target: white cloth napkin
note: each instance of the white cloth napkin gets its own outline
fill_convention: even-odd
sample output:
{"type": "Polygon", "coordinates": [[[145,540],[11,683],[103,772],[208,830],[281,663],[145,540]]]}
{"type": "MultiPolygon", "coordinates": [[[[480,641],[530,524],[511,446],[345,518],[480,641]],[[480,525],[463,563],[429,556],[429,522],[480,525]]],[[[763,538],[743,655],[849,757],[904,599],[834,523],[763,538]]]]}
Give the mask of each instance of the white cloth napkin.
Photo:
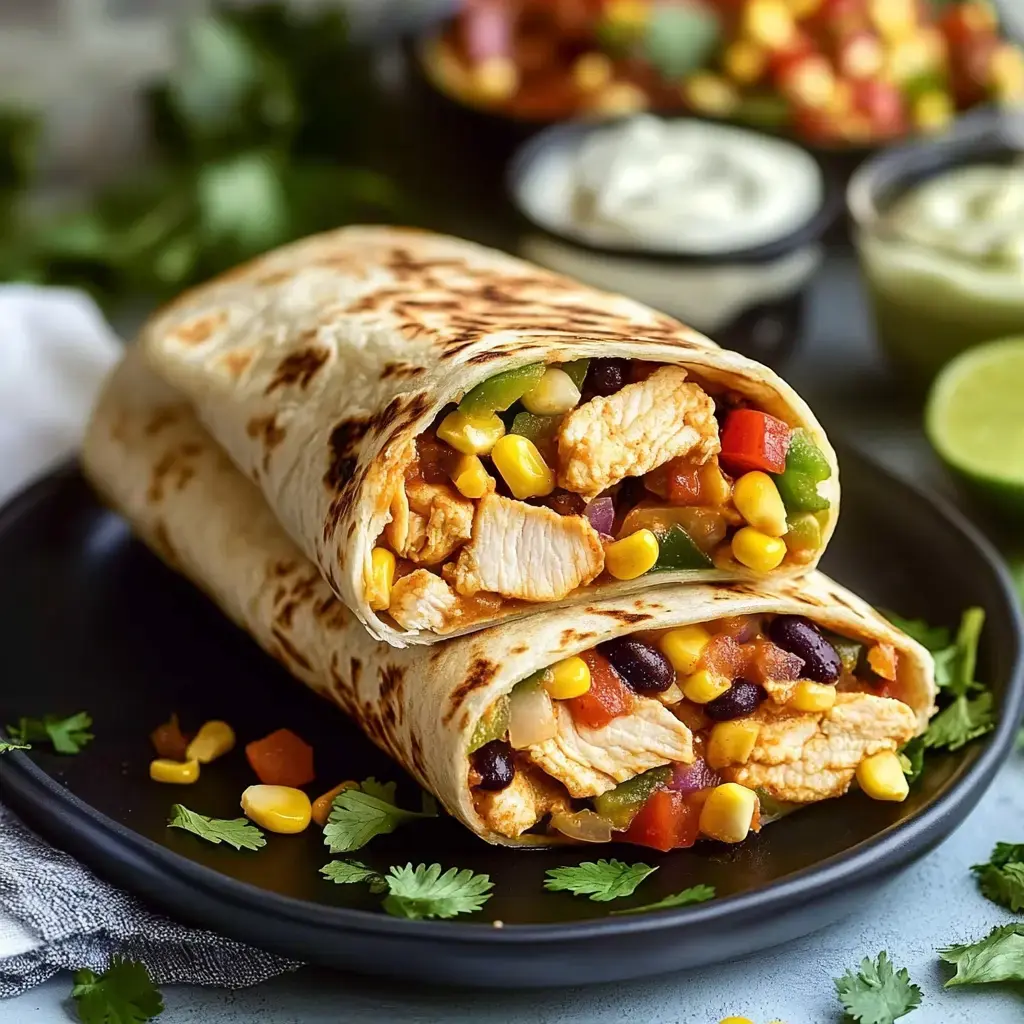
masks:
{"type": "MultiPolygon", "coordinates": [[[[144,962],[157,983],[179,982],[237,987],[252,984],[299,965],[205,931],[189,928],[159,917],[130,896],[105,884],[66,854],[45,844],[0,804],[0,998],[16,995],[62,969],[105,969],[112,952],[144,962]]],[[[77,449],[101,382],[120,354],[121,344],[91,299],[76,291],[16,285],[0,286],[0,503],[77,449]]]]}

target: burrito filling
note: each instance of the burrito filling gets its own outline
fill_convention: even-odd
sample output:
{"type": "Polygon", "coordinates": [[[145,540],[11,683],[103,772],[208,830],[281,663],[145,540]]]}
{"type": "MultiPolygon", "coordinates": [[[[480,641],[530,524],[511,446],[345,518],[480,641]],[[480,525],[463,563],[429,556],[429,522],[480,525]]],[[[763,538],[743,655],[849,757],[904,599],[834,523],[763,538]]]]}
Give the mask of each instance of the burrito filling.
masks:
{"type": "Polygon", "coordinates": [[[499,373],[471,389],[456,406],[448,406],[416,441],[416,454],[390,504],[390,520],[377,541],[367,592],[373,609],[386,612],[402,628],[451,632],[512,603],[558,601],[595,580],[629,580],[666,570],[742,569],[766,575],[784,564],[808,565],[819,551],[830,504],[818,486],[832,475],[829,461],[805,432],[758,408],[738,394],[676,366],[610,358],[548,365],[537,363],[499,373]]]}
{"type": "Polygon", "coordinates": [[[586,842],[623,841],[665,850],[692,846],[700,837],[735,843],[798,806],[843,795],[855,780],[870,798],[897,801],[905,800],[909,789],[896,751],[918,731],[915,712],[901,696],[905,691],[900,654],[892,644],[825,633],[806,618],[792,615],[750,615],[620,637],[561,661],[519,682],[481,717],[469,745],[469,781],[477,811],[491,829],[512,838],[530,830],[586,842]]]}

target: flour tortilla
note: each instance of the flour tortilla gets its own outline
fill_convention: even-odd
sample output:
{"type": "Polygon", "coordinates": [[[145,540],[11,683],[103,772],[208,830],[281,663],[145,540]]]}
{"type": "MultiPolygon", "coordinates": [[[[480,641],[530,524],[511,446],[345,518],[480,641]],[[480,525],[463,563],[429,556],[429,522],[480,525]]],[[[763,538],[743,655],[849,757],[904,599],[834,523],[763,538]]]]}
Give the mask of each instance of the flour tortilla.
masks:
{"type": "Polygon", "coordinates": [[[298,679],[344,709],[363,730],[466,826],[489,842],[517,846],[537,844],[543,837],[525,835],[516,841],[491,831],[475,811],[468,781],[467,745],[481,715],[520,680],[555,661],[634,630],[673,626],[746,613],[781,612],[805,615],[824,626],[859,638],[893,643],[901,653],[902,691],[924,730],[935,696],[931,655],[876,614],[868,605],[818,572],[771,588],[747,580],[723,585],[681,585],[554,610],[423,648],[397,649],[372,639],[285,533],[257,489],[236,468],[198,422],[188,402],[156,378],[133,350],[109,380],[89,428],[82,455],[85,471],[98,490],[167,564],[190,579],[298,679]]]}
{"type": "MultiPolygon", "coordinates": [[[[839,512],[838,465],[824,432],[803,400],[768,368],[718,347],[695,331],[636,302],[590,288],[501,253],[459,240],[396,227],[350,227],[301,241],[260,258],[182,296],[145,326],[140,339],[152,367],[190,400],[200,420],[244,474],[256,483],[283,527],[372,634],[396,646],[437,642],[438,633],[399,629],[370,608],[365,594],[373,546],[390,517],[390,499],[415,451],[413,443],[443,407],[495,372],[538,361],[567,361],[585,357],[626,357],[679,365],[738,392],[764,410],[807,432],[832,465],[832,477],[818,488],[831,503],[820,546],[825,547],[839,512]]],[[[673,583],[751,577],[750,571],[735,561],[731,568],[664,572],[627,582],[606,581],[575,591],[564,602],[571,605],[673,583]]],[[[517,603],[465,627],[475,629],[554,607],[517,603]]],[[[816,565],[820,552],[808,565],[785,564],[771,576],[799,575],[816,565]]]]}

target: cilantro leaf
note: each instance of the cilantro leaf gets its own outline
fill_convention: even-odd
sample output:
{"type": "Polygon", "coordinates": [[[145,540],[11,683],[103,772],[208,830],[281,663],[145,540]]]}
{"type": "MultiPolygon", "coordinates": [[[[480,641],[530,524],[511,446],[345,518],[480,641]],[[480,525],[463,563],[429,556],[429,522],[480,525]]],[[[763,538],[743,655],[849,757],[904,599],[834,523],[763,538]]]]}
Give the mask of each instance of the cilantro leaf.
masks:
{"type": "Polygon", "coordinates": [[[493,886],[488,875],[475,873],[468,869],[451,868],[443,873],[440,864],[414,866],[410,863],[403,867],[392,867],[385,881],[390,893],[383,902],[384,909],[391,915],[413,919],[436,918],[450,918],[463,913],[477,912],[491,896],[490,890],[493,886]]]}
{"type": "Polygon", "coordinates": [[[615,859],[608,860],[602,859],[595,862],[584,862],[577,866],[557,868],[547,871],[544,887],[551,891],[569,891],[576,895],[587,895],[594,901],[608,901],[631,895],[642,880],[658,869],[642,863],[628,865],[615,859]]]}
{"type": "Polygon", "coordinates": [[[978,645],[985,618],[984,609],[972,606],[963,612],[956,636],[952,640],[949,630],[944,627],[931,627],[922,619],[909,620],[889,612],[885,612],[885,617],[896,626],[931,652],[935,663],[935,677],[937,686],[941,689],[946,689],[955,696],[961,696],[983,687],[974,678],[978,645]]]}
{"type": "Polygon", "coordinates": [[[949,646],[951,642],[950,632],[945,626],[932,627],[924,619],[907,619],[887,610],[883,610],[882,614],[893,625],[932,652],[936,651],[949,646]]]}
{"type": "Polygon", "coordinates": [[[994,848],[989,863],[997,867],[1002,867],[1014,862],[1024,862],[1024,843],[1020,844],[1016,844],[1001,842],[997,842],[994,848]]]}
{"type": "Polygon", "coordinates": [[[360,783],[360,788],[344,790],[335,797],[328,822],[324,828],[324,841],[332,853],[347,853],[363,847],[375,836],[392,832],[403,823],[419,818],[437,817],[437,810],[432,801],[424,800],[422,812],[406,810],[393,805],[395,783],[383,784],[372,778],[360,783]]]}
{"type": "Polygon", "coordinates": [[[154,986],[147,968],[141,963],[126,960],[114,955],[106,971],[101,976],[88,969],[75,972],[72,996],[76,1003],[78,1014],[83,1024],[141,1024],[154,1018],[163,1012],[164,1007],[160,991],[154,986]]]}
{"type": "Polygon", "coordinates": [[[1024,924],[1012,924],[995,927],[988,936],[976,943],[948,947],[938,950],[941,959],[956,966],[956,974],[946,983],[945,987],[1005,981],[1024,981],[1024,924]]]}
{"type": "Polygon", "coordinates": [[[716,891],[713,886],[702,884],[682,890],[655,902],[635,907],[610,911],[611,914],[628,914],[645,912],[695,904],[707,901],[715,897],[716,891]]]}
{"type": "Polygon", "coordinates": [[[980,889],[987,898],[1016,912],[1024,912],[1024,844],[1013,844],[1000,842],[996,844],[988,863],[973,865],[971,869],[977,877],[980,889]]]}
{"type": "Polygon", "coordinates": [[[933,718],[922,739],[926,748],[945,748],[954,752],[972,740],[994,729],[993,696],[987,690],[971,701],[962,695],[933,718]]]}
{"type": "Polygon", "coordinates": [[[23,743],[18,743],[0,740],[0,753],[4,753],[11,750],[27,750],[31,749],[31,744],[23,743]]]}
{"type": "Polygon", "coordinates": [[[921,989],[911,982],[908,971],[904,968],[896,972],[885,951],[881,951],[875,961],[868,958],[863,959],[856,973],[849,970],[840,978],[834,979],[839,1000],[851,1019],[860,1024],[891,1024],[918,1006],[921,1001],[921,989]]]}
{"type": "Polygon", "coordinates": [[[95,737],[88,730],[92,725],[92,718],[85,712],[80,712],[65,719],[55,715],[47,715],[41,719],[22,716],[17,726],[7,726],[7,731],[15,743],[24,744],[34,742],[50,742],[57,753],[76,754],[95,737]]]}
{"type": "Polygon", "coordinates": [[[235,819],[218,819],[197,813],[180,804],[174,804],[171,810],[171,817],[168,823],[168,828],[179,828],[192,833],[214,844],[224,842],[239,850],[243,849],[256,850],[264,846],[266,841],[263,833],[243,817],[235,819]]]}
{"type": "Polygon", "coordinates": [[[382,875],[358,861],[333,860],[319,870],[328,880],[338,884],[348,884],[368,882],[371,893],[379,893],[387,890],[387,883],[382,875]]]}
{"type": "Polygon", "coordinates": [[[919,778],[923,770],[925,746],[922,736],[918,736],[907,742],[898,752],[901,765],[910,785],[919,778]]]}

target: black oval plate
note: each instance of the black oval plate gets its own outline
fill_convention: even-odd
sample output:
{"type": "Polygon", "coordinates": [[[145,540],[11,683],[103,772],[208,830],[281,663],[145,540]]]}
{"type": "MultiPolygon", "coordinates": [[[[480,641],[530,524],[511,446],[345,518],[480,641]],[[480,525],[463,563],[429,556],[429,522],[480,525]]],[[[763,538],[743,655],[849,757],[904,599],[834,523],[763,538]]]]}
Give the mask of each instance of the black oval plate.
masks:
{"type": "MultiPolygon", "coordinates": [[[[329,858],[316,829],[297,837],[268,836],[268,847],[254,854],[211,845],[164,825],[172,802],[215,816],[237,817],[239,792],[254,780],[239,749],[207,769],[195,787],[163,787],[147,779],[148,732],[175,710],[189,729],[214,716],[232,721],[243,743],[282,726],[290,726],[315,746],[320,788],[367,775],[399,779],[401,772],[344,718],[292,680],[188,583],[163,567],[93,496],[73,466],[44,479],[0,514],[0,723],[25,715],[88,711],[94,716],[96,740],[77,756],[11,753],[0,758],[3,799],[45,836],[173,916],[296,958],[344,968],[437,982],[501,986],[566,985],[628,978],[731,959],[816,929],[852,909],[864,895],[927,851],[958,825],[983,792],[1012,743],[1024,698],[1020,617],[1007,579],[991,549],[957,513],[925,497],[851,451],[842,452],[844,496],[841,524],[825,563],[829,571],[879,605],[953,626],[964,606],[979,603],[988,611],[978,670],[994,689],[1001,712],[997,732],[957,753],[932,757],[923,778],[904,805],[879,804],[857,794],[819,805],[777,823],[738,848],[707,844],[665,855],[630,847],[519,852],[489,847],[450,819],[417,823],[375,840],[357,856],[380,871],[394,864],[433,862],[487,872],[495,884],[493,898],[469,921],[409,921],[386,916],[363,886],[333,886],[317,873],[329,858]],[[660,866],[633,897],[609,905],[542,889],[546,869],[609,854],[660,866]],[[720,896],[701,906],[651,914],[609,916],[609,910],[644,904],[696,883],[714,884],[720,896]]],[[[400,795],[413,801],[416,789],[400,778],[400,795]]]]}

